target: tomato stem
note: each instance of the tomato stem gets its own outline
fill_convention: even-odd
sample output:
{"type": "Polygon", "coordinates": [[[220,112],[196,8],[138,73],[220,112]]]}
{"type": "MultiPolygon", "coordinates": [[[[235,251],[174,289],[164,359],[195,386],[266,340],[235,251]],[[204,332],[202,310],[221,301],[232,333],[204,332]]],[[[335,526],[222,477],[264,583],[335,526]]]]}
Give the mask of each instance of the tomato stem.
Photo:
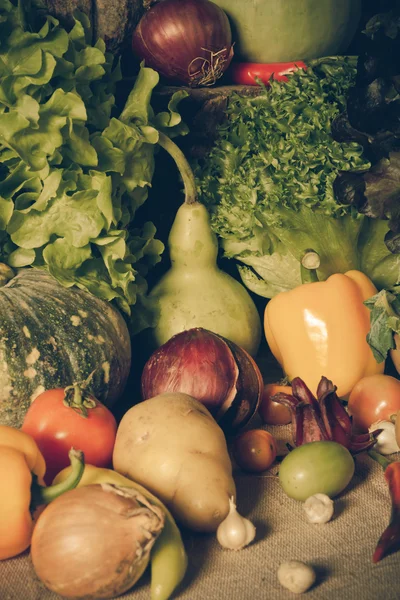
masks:
{"type": "Polygon", "coordinates": [[[42,486],[38,484],[36,476],[33,476],[31,491],[31,502],[30,509],[32,513],[38,506],[49,503],[56,498],[67,491],[74,489],[79,483],[83,474],[85,465],[83,451],[72,448],[69,452],[69,458],[71,466],[71,471],[66,479],[58,483],[51,486],[42,486]]]}
{"type": "Polygon", "coordinates": [[[64,398],[63,402],[65,406],[70,407],[83,417],[87,419],[88,413],[88,409],[92,409],[96,407],[96,401],[90,393],[85,390],[85,386],[77,383],[74,384],[65,388],[64,393],[64,398]]]}

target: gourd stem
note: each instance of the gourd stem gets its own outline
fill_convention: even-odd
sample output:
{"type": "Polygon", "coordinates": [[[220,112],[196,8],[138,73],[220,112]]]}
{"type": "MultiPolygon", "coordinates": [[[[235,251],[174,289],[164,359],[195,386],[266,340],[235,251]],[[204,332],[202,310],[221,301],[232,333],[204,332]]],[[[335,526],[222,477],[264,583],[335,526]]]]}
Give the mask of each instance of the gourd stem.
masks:
{"type": "Polygon", "coordinates": [[[192,204],[197,202],[197,194],[195,180],[193,172],[186,158],[180,148],[166,135],[162,132],[159,132],[159,138],[158,143],[174,160],[180,173],[184,185],[185,199],[185,204],[192,204]]]}
{"type": "Polygon", "coordinates": [[[33,478],[31,493],[31,504],[30,508],[32,512],[40,505],[47,504],[65,492],[74,489],[78,484],[82,477],[85,467],[84,456],[82,451],[71,448],[69,452],[69,457],[71,465],[71,471],[66,479],[58,483],[48,487],[40,486],[35,478],[33,478]]]}
{"type": "Polygon", "coordinates": [[[302,283],[311,283],[319,281],[317,273],[317,270],[320,265],[320,258],[317,252],[312,249],[307,249],[304,253],[301,262],[301,279],[302,283]]]}

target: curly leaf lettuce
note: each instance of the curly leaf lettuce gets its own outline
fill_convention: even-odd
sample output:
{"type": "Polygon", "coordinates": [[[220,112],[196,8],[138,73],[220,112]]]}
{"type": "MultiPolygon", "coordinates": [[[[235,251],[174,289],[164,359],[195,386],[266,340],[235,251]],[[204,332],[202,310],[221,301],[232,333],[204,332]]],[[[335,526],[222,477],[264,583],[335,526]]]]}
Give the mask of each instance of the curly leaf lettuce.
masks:
{"type": "Polygon", "coordinates": [[[2,261],[15,268],[32,266],[46,269],[65,286],[78,286],[108,301],[112,301],[131,318],[133,332],[149,325],[144,298],[147,291],[146,274],[160,259],[164,245],[155,238],[156,228],[148,222],[139,230],[135,225],[135,213],[146,199],[154,171],[154,151],[158,141],[158,127],[171,131],[172,135],[186,133],[176,108],[183,94],[179,93],[171,99],[169,110],[156,116],[151,107],[152,90],[159,81],[156,71],[142,67],[124,109],[118,118],[111,113],[115,108],[115,85],[121,75],[113,56],[105,52],[105,43],[100,39],[93,47],[90,43],[89,22],[85,15],[78,14],[71,30],[67,32],[55,19],[20,2],[0,0],[0,249],[2,261]]]}
{"type": "Polygon", "coordinates": [[[196,175],[201,199],[210,210],[213,229],[219,236],[225,257],[237,259],[243,282],[255,293],[268,298],[300,284],[300,259],[305,249],[312,248],[322,257],[318,276],[323,279],[336,272],[344,272],[352,268],[360,269],[371,275],[379,287],[393,285],[400,280],[400,258],[391,254],[383,243],[388,224],[379,224],[358,212],[353,206],[337,203],[332,185],[340,171],[365,172],[371,166],[358,142],[340,143],[331,136],[331,123],[346,104],[346,94],[355,77],[355,62],[351,59],[337,57],[332,59],[320,59],[306,70],[299,69],[284,83],[274,81],[256,97],[246,97],[236,94],[230,99],[225,122],[219,127],[217,141],[206,159],[196,165],[196,175]]]}

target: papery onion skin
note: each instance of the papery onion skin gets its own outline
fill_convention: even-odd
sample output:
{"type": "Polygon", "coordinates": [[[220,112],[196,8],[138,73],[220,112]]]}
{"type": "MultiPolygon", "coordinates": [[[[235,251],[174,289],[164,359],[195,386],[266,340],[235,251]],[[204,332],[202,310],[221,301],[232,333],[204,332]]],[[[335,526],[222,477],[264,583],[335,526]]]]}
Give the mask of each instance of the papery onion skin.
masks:
{"type": "Polygon", "coordinates": [[[235,431],[248,423],[258,409],[263,389],[263,380],[257,364],[245,350],[229,340],[204,328],[193,328],[176,334],[152,354],[143,368],[141,380],[142,399],[145,400],[166,392],[181,392],[190,395],[205,405],[225,432],[235,431]]]}
{"type": "Polygon", "coordinates": [[[32,536],[31,551],[32,562],[37,575],[47,588],[67,598],[84,599],[107,598],[116,597],[131,588],[141,576],[148,565],[151,549],[164,525],[164,513],[158,506],[154,506],[133,488],[124,488],[107,484],[93,484],[67,492],[52,502],[39,517],[32,536]]]}
{"type": "Polygon", "coordinates": [[[145,61],[145,65],[154,69],[166,78],[192,87],[212,85],[221,77],[228,67],[233,56],[232,34],[230,24],[226,13],[210,0],[161,0],[151,6],[142,17],[133,33],[132,42],[132,50],[137,57],[145,61]]]}

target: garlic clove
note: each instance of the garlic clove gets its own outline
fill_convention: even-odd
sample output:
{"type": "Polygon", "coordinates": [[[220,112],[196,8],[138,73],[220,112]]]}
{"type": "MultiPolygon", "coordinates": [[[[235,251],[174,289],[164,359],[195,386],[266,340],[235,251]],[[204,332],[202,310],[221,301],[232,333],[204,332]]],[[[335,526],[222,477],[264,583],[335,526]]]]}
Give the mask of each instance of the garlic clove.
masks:
{"type": "Polygon", "coordinates": [[[396,440],[396,428],[395,423],[390,421],[382,420],[374,423],[369,427],[369,432],[379,429],[383,429],[380,434],[378,434],[376,443],[374,446],[374,450],[384,455],[388,455],[400,451],[399,447],[396,440]]]}
{"type": "Polygon", "coordinates": [[[305,592],[314,584],[316,577],[316,573],[312,567],[301,561],[291,560],[283,563],[279,566],[277,574],[279,583],[288,590],[296,594],[301,594],[305,592]]]}
{"type": "Polygon", "coordinates": [[[303,508],[310,523],[317,523],[319,524],[326,523],[332,519],[334,512],[334,503],[330,497],[322,493],[317,493],[304,500],[303,508]]]}
{"type": "Polygon", "coordinates": [[[233,550],[240,550],[251,543],[254,540],[256,532],[255,526],[246,518],[242,516],[237,512],[236,505],[233,498],[229,498],[229,512],[226,518],[220,524],[216,532],[217,540],[222,547],[233,550]]]}

